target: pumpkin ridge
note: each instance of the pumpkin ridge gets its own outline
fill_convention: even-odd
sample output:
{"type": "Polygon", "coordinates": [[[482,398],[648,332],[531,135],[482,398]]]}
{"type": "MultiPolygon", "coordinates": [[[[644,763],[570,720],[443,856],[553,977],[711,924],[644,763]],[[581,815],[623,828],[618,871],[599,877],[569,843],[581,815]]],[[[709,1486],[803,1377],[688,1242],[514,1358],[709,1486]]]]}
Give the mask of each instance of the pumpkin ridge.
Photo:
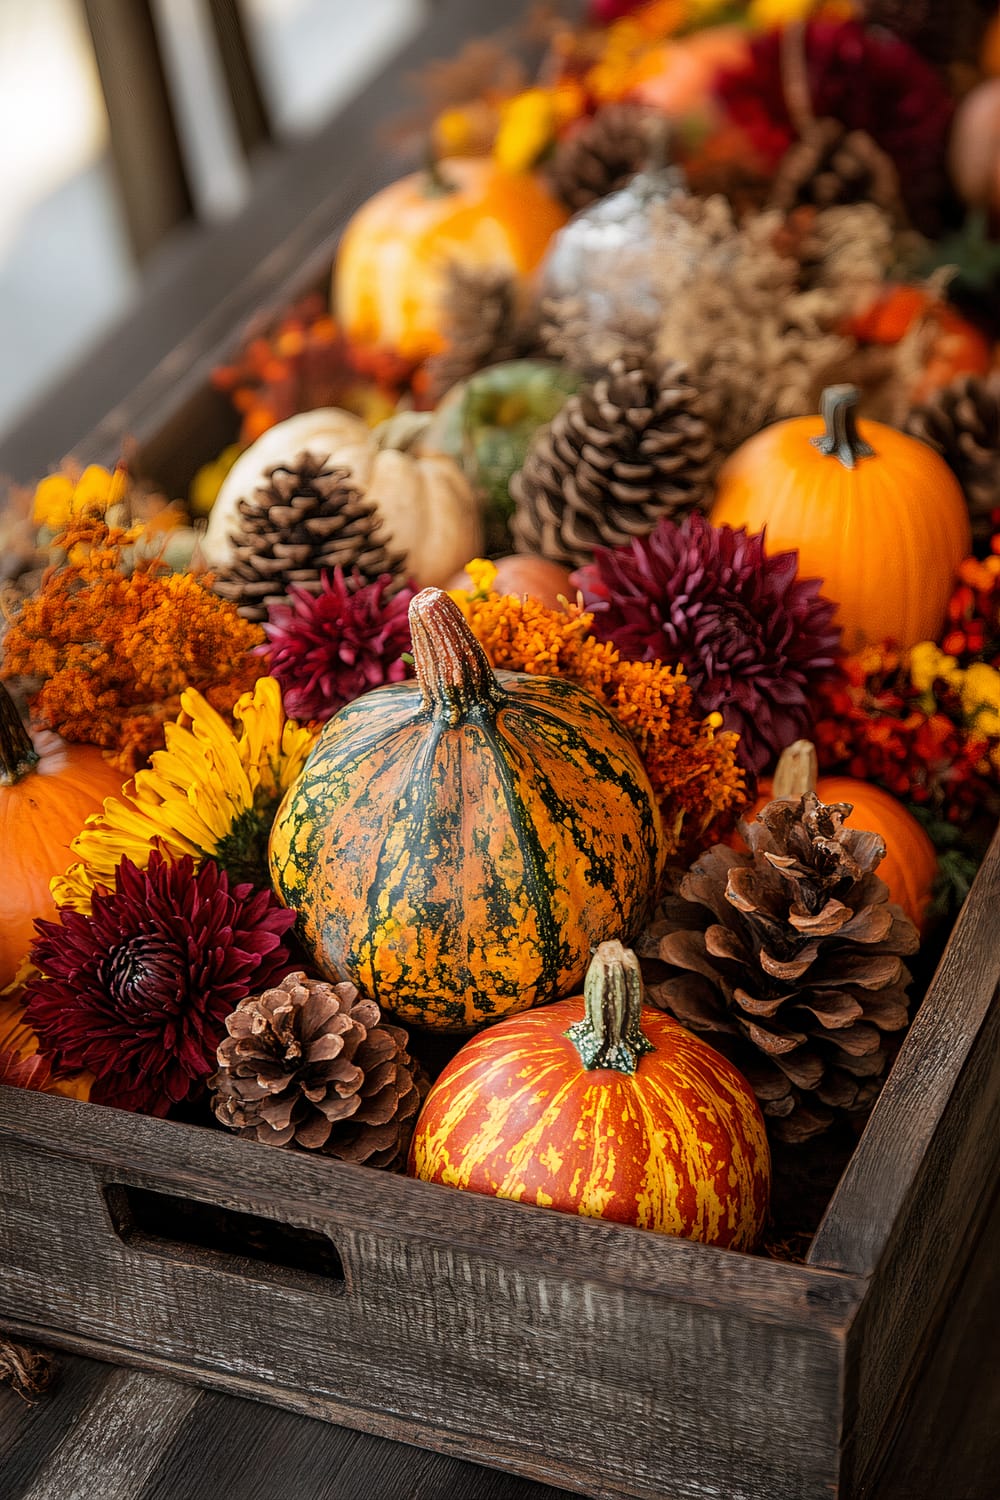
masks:
{"type": "MultiPolygon", "coordinates": [[[[554,976],[560,968],[566,967],[567,946],[560,938],[553,911],[554,881],[549,873],[537,828],[518,791],[515,772],[508,759],[508,748],[497,721],[502,707],[489,723],[483,722],[483,732],[496,757],[496,766],[504,796],[506,808],[522,859],[523,868],[531,883],[531,890],[539,925],[541,971],[554,990],[554,976]]],[[[545,782],[539,789],[544,792],[545,782]]]]}

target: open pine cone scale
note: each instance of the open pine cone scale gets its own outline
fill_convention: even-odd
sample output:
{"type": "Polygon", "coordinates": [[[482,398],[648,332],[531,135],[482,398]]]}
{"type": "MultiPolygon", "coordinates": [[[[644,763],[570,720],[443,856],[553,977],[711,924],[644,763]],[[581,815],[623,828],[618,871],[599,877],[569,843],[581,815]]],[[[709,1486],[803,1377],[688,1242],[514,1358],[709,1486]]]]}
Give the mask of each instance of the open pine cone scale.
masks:
{"type": "Polygon", "coordinates": [[[719,844],[702,856],[682,880],[677,895],[668,899],[644,938],[649,998],[694,1031],[703,1033],[747,1075],[777,1136],[798,1141],[829,1127],[838,1112],[857,1114],[873,1103],[888,1065],[892,1034],[902,1031],[908,1020],[906,955],[917,950],[918,935],[875,872],[885,847],[877,835],[844,827],[847,805],[823,806],[812,794],[798,802],[773,802],[745,832],[749,854],[719,844]]]}

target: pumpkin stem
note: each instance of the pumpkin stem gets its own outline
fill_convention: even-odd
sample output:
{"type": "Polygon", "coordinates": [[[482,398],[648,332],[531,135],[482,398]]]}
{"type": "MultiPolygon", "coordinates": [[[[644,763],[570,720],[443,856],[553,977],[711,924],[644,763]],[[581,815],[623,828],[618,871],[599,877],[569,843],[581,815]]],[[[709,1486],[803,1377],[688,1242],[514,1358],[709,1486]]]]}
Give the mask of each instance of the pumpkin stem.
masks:
{"type": "Polygon", "coordinates": [[[408,611],[415,671],[426,709],[434,715],[447,718],[452,725],[458,724],[472,709],[488,707],[493,710],[500,705],[502,691],[484,650],[472,633],[459,608],[445,591],[434,587],[424,589],[411,600],[408,611]]]}
{"type": "Polygon", "coordinates": [[[811,438],[810,442],[823,454],[835,456],[847,469],[854,469],[859,458],[875,455],[875,450],[859,435],[856,424],[856,408],[859,397],[858,387],[846,384],[827,387],[821,395],[820,413],[825,423],[825,430],[822,435],[811,438]]]}
{"type": "Polygon", "coordinates": [[[796,800],[810,792],[815,792],[818,776],[818,759],[815,747],[810,741],[802,739],[791,744],[781,754],[773,778],[771,795],[773,800],[796,800]]]}
{"type": "Polygon", "coordinates": [[[33,770],[39,760],[39,755],[7,689],[0,682],[0,785],[11,785],[33,770]]]}
{"type": "Polygon", "coordinates": [[[439,159],[435,151],[432,139],[428,138],[424,155],[424,168],[427,175],[424,187],[424,192],[427,197],[442,197],[457,191],[457,184],[449,179],[442,173],[439,159]]]}
{"type": "Polygon", "coordinates": [[[635,954],[615,939],[599,945],[589,965],[584,985],[585,1014],[584,1019],[570,1027],[565,1034],[575,1045],[585,1070],[609,1069],[630,1075],[634,1074],[641,1056],[656,1049],[641,1029],[643,989],[639,964],[635,954]]]}

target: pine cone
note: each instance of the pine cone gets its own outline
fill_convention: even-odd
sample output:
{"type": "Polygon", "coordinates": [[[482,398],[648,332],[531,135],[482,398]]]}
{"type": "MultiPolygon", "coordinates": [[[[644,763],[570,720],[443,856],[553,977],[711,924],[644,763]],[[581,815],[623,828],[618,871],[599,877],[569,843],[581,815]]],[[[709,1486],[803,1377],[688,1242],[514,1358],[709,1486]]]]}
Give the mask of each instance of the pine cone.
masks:
{"type": "Polygon", "coordinates": [[[428,360],[426,370],[429,395],[436,401],[455,385],[488,365],[519,357],[531,346],[532,336],[526,322],[522,319],[516,278],[507,271],[481,267],[466,267],[454,262],[450,267],[442,304],[441,328],[445,346],[442,352],[428,360]]]}
{"type": "Polygon", "coordinates": [[[785,154],[776,172],[769,205],[787,213],[803,205],[812,205],[821,209],[864,202],[873,203],[899,222],[905,219],[896,167],[888,156],[864,130],[847,130],[837,119],[823,119],[815,122],[785,154]]]}
{"type": "Polygon", "coordinates": [[[350,481],[348,469],[329,467],[326,459],[303,451],[290,466],[279,465],[269,470],[267,483],[239,501],[239,528],[233,537],[233,560],[217,573],[213,587],[220,596],[236,604],[241,617],[258,623],[266,619],[269,605],[283,600],[293,585],[315,595],[320,593],[323,575],[341,566],[346,575],[356,570],[369,582],[388,572],[403,579],[404,559],[384,545],[380,533],[381,521],[376,509],[350,481]]]}
{"type": "Polygon", "coordinates": [[[647,536],[663,516],[676,520],[707,505],[714,446],[711,432],[701,413],[701,396],[676,361],[614,359],[607,372],[568,400],[556,417],[535,436],[522,469],[511,479],[510,492],[517,508],[511,525],[516,548],[574,567],[589,560],[596,546],[620,547],[636,537],[647,536]]]}
{"type": "Polygon", "coordinates": [[[648,163],[654,143],[654,122],[661,118],[645,107],[624,101],[604,107],[558,144],[547,167],[547,175],[552,189],[572,212],[577,212],[622,187],[648,163]]]}
{"type": "Polygon", "coordinates": [[[384,1023],[377,1003],[360,999],[354,986],[348,982],[328,983],[294,971],[277,986],[242,1001],[226,1022],[228,1034],[218,1049],[219,1072],[211,1079],[214,1112],[220,1121],[243,1136],[274,1146],[298,1146],[346,1161],[391,1169],[402,1168],[422,1098],[416,1067],[407,1050],[408,1036],[403,1029],[384,1023]]]}
{"type": "Polygon", "coordinates": [[[827,1129],[840,1114],[860,1118],[874,1103],[893,1051],[891,1036],[907,1026],[909,973],[901,959],[918,948],[917,930],[899,907],[889,903],[887,886],[874,872],[886,849],[876,834],[843,827],[849,804],[823,805],[812,792],[798,802],[772,801],[746,829],[749,855],[719,844],[701,856],[681,882],[679,898],[669,899],[645,936],[642,950],[650,960],[648,998],[725,1053],[748,1078],[774,1134],[785,1141],[800,1141],[827,1129]]]}
{"type": "Polygon", "coordinates": [[[922,440],[942,456],[956,475],[969,505],[975,551],[981,555],[989,553],[991,537],[998,528],[993,519],[994,513],[1000,510],[1000,371],[986,376],[961,376],[939,391],[923,405],[911,411],[905,421],[906,432],[922,440]]]}

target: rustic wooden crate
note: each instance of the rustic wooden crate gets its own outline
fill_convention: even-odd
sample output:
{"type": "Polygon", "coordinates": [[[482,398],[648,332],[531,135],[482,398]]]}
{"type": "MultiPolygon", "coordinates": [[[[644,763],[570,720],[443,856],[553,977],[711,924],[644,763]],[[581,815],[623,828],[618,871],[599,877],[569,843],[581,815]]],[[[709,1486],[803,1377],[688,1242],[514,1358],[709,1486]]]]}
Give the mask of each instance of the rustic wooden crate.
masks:
{"type": "Polygon", "coordinates": [[[210,1130],[6,1088],[0,1089],[0,1324],[30,1338],[125,1364],[137,1364],[507,1469],[594,1496],[673,1500],[787,1500],[877,1494],[878,1467],[987,1211],[1000,1145],[1000,944],[1000,836],[996,838],[872,1117],[829,1204],[804,1266],[778,1262],[266,1148],[210,1130]],[[291,1227],[282,1250],[261,1242],[260,1226],[199,1209],[200,1204],[291,1227]]]}
{"type": "MultiPolygon", "coordinates": [[[[218,1132],[0,1087],[0,1325],[43,1342],[153,1369],[492,1464],[591,1495],[666,1500],[784,1500],[877,1494],[878,1468],[984,1219],[1000,1153],[1000,942],[1000,840],[997,836],[872,1118],[833,1195],[804,1265],[793,1265],[470,1195],[240,1141],[218,1132]]],[[[76,449],[81,460],[113,462],[125,434],[136,440],[136,466],[174,494],[235,434],[235,417],[207,380],[212,366],[295,295],[325,282],[341,224],[365,194],[401,168],[375,151],[306,218],[233,297],[228,312],[210,318],[76,449]]]]}

